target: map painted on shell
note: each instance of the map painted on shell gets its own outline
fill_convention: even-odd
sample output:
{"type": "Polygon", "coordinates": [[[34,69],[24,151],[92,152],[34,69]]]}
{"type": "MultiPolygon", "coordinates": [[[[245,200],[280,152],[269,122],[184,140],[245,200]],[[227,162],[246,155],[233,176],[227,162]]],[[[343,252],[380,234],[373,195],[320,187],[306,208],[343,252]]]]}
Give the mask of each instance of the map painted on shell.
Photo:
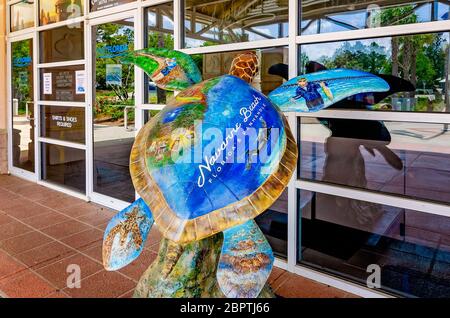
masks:
{"type": "Polygon", "coordinates": [[[356,70],[342,69],[333,69],[299,76],[288,81],[273,91],[268,95],[269,99],[275,104],[280,107],[281,111],[312,112],[321,110],[349,97],[362,93],[384,92],[389,91],[390,87],[388,83],[383,79],[373,74],[356,70]]]}
{"type": "Polygon", "coordinates": [[[167,107],[153,118],[148,124],[152,125],[146,144],[146,160],[151,176],[158,185],[171,209],[182,219],[192,219],[241,200],[259,188],[263,183],[277,168],[280,157],[286,146],[286,138],[282,116],[267,98],[244,81],[234,76],[226,75],[190,87],[169,101],[167,107]]]}

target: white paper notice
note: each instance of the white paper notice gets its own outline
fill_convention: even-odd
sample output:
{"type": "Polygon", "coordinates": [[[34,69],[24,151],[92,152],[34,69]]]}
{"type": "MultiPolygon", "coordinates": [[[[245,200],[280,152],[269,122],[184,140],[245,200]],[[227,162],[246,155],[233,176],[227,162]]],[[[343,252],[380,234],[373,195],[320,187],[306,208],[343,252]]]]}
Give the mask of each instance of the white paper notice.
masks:
{"type": "Polygon", "coordinates": [[[43,76],[43,94],[47,95],[51,95],[52,93],[52,73],[44,73],[43,76]]]}
{"type": "Polygon", "coordinates": [[[80,70],[75,72],[76,84],[76,94],[85,94],[86,88],[86,79],[85,72],[84,70],[80,70]]]}

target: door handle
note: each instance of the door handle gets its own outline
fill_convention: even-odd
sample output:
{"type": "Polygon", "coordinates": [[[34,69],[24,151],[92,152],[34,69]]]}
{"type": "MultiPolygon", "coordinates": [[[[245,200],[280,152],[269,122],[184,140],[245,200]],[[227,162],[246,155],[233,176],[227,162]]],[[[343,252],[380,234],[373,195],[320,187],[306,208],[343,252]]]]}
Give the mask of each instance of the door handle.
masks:
{"type": "Polygon", "coordinates": [[[34,104],[34,101],[27,101],[26,104],[26,116],[27,120],[34,120],[34,118],[32,117],[30,117],[29,112],[29,106],[27,105],[32,104],[34,104]]]}

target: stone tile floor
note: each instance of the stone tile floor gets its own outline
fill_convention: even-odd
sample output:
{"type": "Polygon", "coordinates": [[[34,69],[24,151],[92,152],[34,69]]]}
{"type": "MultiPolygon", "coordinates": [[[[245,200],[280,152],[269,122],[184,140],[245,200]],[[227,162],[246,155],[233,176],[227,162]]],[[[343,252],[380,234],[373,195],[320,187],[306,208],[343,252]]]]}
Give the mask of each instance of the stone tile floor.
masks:
{"type": "MultiPolygon", "coordinates": [[[[0,175],[0,297],[49,297],[53,298],[88,297],[131,297],[135,286],[140,276],[156,256],[160,238],[157,231],[151,232],[144,252],[138,259],[127,267],[117,272],[108,272],[104,270],[101,261],[101,249],[103,230],[115,211],[93,203],[87,203],[81,200],[13,176],[0,175]],[[69,289],[66,282],[68,277],[67,269],[70,264],[78,264],[81,269],[81,288],[69,289]]],[[[345,292],[284,271],[275,267],[268,281],[277,295],[284,297],[312,297],[341,298],[355,296],[345,292]]]]}

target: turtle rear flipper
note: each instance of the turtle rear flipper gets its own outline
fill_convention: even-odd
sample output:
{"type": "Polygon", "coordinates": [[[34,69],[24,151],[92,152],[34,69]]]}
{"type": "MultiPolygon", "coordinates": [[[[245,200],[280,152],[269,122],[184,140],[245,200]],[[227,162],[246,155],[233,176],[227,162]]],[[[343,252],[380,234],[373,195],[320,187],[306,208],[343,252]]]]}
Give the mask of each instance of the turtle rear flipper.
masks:
{"type": "Polygon", "coordinates": [[[109,223],[104,233],[102,256],[103,254],[103,264],[106,270],[114,271],[126,266],[136,259],[142,252],[144,245],[154,221],[152,214],[149,208],[142,199],[138,199],[132,204],[115,215],[109,223]]]}
{"type": "Polygon", "coordinates": [[[273,252],[263,233],[261,231],[255,221],[252,219],[244,223],[224,231],[224,239],[220,258],[217,271],[217,278],[221,291],[229,298],[254,298],[258,297],[266,282],[271,272],[274,260],[273,252]]]}

